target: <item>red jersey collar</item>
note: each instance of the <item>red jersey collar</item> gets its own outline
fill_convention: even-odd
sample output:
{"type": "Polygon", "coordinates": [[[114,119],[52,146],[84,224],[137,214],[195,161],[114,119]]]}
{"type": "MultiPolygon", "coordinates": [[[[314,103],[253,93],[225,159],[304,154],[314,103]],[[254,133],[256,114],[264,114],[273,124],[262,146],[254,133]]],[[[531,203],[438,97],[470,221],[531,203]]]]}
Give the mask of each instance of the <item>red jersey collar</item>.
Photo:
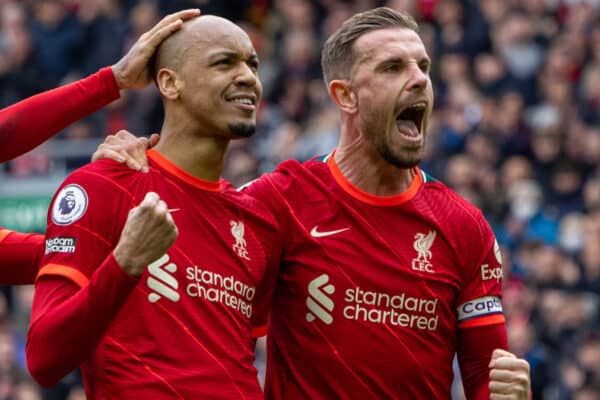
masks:
{"type": "Polygon", "coordinates": [[[193,176],[176,165],[155,150],[152,149],[147,151],[148,158],[155,162],[162,168],[187,183],[197,188],[209,191],[218,192],[222,190],[221,180],[217,181],[218,182],[209,181],[193,176]]]}
{"type": "Polygon", "coordinates": [[[351,196],[365,203],[377,206],[390,206],[399,205],[409,201],[414,197],[423,183],[423,178],[418,166],[413,167],[414,174],[414,178],[406,191],[399,194],[388,196],[380,196],[369,193],[362,190],[353,185],[349,180],[345,178],[335,161],[334,154],[335,154],[335,150],[327,157],[326,161],[330,171],[338,184],[351,196]]]}

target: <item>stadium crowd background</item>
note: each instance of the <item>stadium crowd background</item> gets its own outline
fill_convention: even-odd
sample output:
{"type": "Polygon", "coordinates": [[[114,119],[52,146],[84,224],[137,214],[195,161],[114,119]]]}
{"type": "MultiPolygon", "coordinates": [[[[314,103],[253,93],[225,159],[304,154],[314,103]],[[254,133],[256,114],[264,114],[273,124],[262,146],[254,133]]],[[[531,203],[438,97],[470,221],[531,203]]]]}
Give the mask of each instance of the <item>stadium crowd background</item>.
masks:
{"type": "MultiPolygon", "coordinates": [[[[141,33],[150,28],[164,14],[191,6],[237,21],[249,32],[261,57],[260,75],[266,92],[260,107],[258,134],[251,139],[232,143],[224,176],[238,185],[273,169],[280,161],[290,158],[302,160],[330,151],[337,142],[338,115],[327,96],[320,72],[320,45],[352,13],[380,5],[408,11],[420,22],[420,33],[433,60],[432,78],[437,102],[430,122],[427,155],[421,167],[482,209],[501,243],[504,263],[504,305],[511,351],[531,362],[534,399],[600,400],[600,0],[355,0],[213,0],[0,0],[0,108],[34,94],[83,77],[115,62],[141,33]]],[[[65,174],[88,160],[91,150],[72,154],[56,150],[100,141],[105,135],[125,128],[141,136],[159,131],[162,115],[160,99],[154,86],[144,90],[128,92],[106,109],[68,128],[52,142],[8,163],[0,164],[0,198],[9,199],[42,179],[56,187],[65,174]]],[[[69,375],[57,388],[42,391],[27,375],[24,359],[24,341],[33,288],[5,288],[0,295],[0,400],[84,399],[77,374],[69,375]]],[[[6,213],[0,212],[0,225],[11,227],[6,213]]]]}

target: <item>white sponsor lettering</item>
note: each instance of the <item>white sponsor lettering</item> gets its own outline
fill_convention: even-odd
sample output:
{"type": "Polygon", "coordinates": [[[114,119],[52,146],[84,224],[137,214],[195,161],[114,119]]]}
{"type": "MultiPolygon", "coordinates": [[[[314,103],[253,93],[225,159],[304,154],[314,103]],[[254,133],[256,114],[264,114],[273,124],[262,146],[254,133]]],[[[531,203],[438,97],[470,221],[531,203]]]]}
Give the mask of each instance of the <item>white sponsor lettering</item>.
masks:
{"type": "Polygon", "coordinates": [[[502,267],[490,268],[488,264],[484,264],[482,265],[481,266],[481,270],[482,280],[488,280],[495,279],[496,281],[500,281],[503,277],[503,272],[502,267]]]}
{"type": "Polygon", "coordinates": [[[45,254],[56,253],[74,253],[76,249],[76,239],[71,237],[56,237],[52,238],[46,239],[45,244],[45,254]]]}
{"type": "Polygon", "coordinates": [[[307,322],[312,322],[315,320],[315,316],[327,324],[331,324],[333,321],[332,313],[334,306],[333,301],[325,293],[330,295],[334,293],[335,287],[331,284],[327,284],[329,280],[329,276],[327,274],[323,274],[311,281],[308,286],[309,295],[305,301],[309,311],[306,315],[307,322]]]}
{"type": "Polygon", "coordinates": [[[493,296],[487,296],[479,298],[463,303],[457,308],[458,316],[458,321],[460,322],[477,317],[502,313],[503,311],[502,305],[499,297],[493,296]]]}
{"type": "Polygon", "coordinates": [[[438,299],[429,299],[413,297],[408,296],[404,293],[396,294],[391,294],[380,292],[367,291],[363,290],[359,287],[350,288],[345,291],[345,300],[347,304],[343,310],[344,317],[351,320],[361,321],[384,324],[389,324],[393,326],[406,327],[415,329],[434,331],[437,329],[439,318],[437,314],[437,309],[438,299]]]}
{"type": "Polygon", "coordinates": [[[239,312],[246,317],[251,318],[253,311],[252,301],[254,299],[256,288],[238,280],[233,276],[224,276],[218,273],[194,266],[186,268],[186,277],[189,281],[186,288],[186,292],[190,297],[201,298],[205,299],[211,302],[219,302],[239,312]]]}

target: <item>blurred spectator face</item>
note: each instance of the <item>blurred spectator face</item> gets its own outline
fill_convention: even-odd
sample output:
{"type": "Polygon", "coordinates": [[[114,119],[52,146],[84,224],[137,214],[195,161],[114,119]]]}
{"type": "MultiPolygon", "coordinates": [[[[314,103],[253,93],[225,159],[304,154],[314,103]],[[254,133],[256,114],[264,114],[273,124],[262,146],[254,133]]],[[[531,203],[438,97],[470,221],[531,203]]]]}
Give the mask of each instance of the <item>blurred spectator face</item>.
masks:
{"type": "Polygon", "coordinates": [[[527,221],[538,213],[542,204],[542,191],[538,182],[531,180],[527,180],[525,181],[517,181],[510,186],[507,191],[507,195],[510,206],[510,213],[518,220],[523,221],[527,221]]]}
{"type": "Polygon", "coordinates": [[[525,156],[510,156],[504,163],[501,168],[501,181],[503,188],[508,188],[518,181],[528,180],[533,178],[533,170],[530,162],[525,156]]]}
{"type": "Polygon", "coordinates": [[[59,25],[67,14],[66,8],[62,1],[58,0],[39,0],[35,2],[35,19],[41,24],[53,28],[59,25]]]}
{"type": "Polygon", "coordinates": [[[460,2],[456,0],[441,0],[437,2],[435,10],[435,15],[437,22],[441,25],[460,25],[462,22],[463,12],[463,8],[460,2]]]}
{"type": "Polygon", "coordinates": [[[589,385],[591,386],[586,386],[576,390],[572,396],[572,400],[600,400],[600,384],[596,384],[595,386],[589,385]]]}
{"type": "Polygon", "coordinates": [[[312,4],[307,0],[277,0],[276,5],[284,17],[287,29],[291,31],[296,30],[313,30],[315,16],[312,4]]]}
{"type": "Polygon", "coordinates": [[[587,211],[600,211],[600,177],[595,177],[597,178],[588,179],[584,186],[583,193],[584,203],[587,211]]]}
{"type": "Polygon", "coordinates": [[[136,37],[147,31],[158,22],[159,17],[159,13],[157,8],[154,2],[144,1],[137,4],[132,10],[130,16],[130,21],[132,30],[136,37]]]}
{"type": "Polygon", "coordinates": [[[315,50],[318,46],[312,33],[307,31],[293,31],[286,35],[285,39],[285,63],[291,66],[304,66],[309,64],[315,59],[315,50]]]}
{"type": "Polygon", "coordinates": [[[522,96],[515,92],[508,92],[501,97],[498,107],[502,111],[496,115],[495,124],[500,133],[504,136],[510,136],[515,135],[519,132],[518,129],[524,107],[524,102],[522,96]]]}
{"type": "Polygon", "coordinates": [[[596,338],[591,338],[584,342],[579,348],[577,355],[578,360],[581,366],[588,371],[592,373],[595,379],[600,379],[600,339],[596,338]]]}
{"type": "Polygon", "coordinates": [[[476,183],[476,167],[470,156],[460,154],[451,157],[447,163],[445,180],[450,187],[457,190],[461,188],[472,188],[476,183]]]}
{"type": "Polygon", "coordinates": [[[515,13],[510,15],[494,28],[493,37],[494,44],[501,55],[510,72],[516,77],[525,79],[531,78],[542,61],[542,55],[541,50],[538,45],[533,42],[531,26],[525,15],[515,13]]]}
{"type": "Polygon", "coordinates": [[[499,148],[489,136],[480,134],[478,135],[471,135],[467,138],[466,147],[466,153],[471,156],[474,162],[480,167],[487,166],[494,167],[499,158],[499,148]]]}
{"type": "Polygon", "coordinates": [[[583,153],[584,161],[589,165],[600,165],[600,128],[589,128],[583,136],[584,145],[583,146],[583,153]]]}
{"type": "Polygon", "coordinates": [[[574,165],[570,163],[564,162],[559,164],[554,171],[552,177],[552,187],[556,193],[563,195],[571,194],[577,192],[581,185],[582,180],[580,170],[574,165]]]}
{"type": "Polygon", "coordinates": [[[535,335],[532,326],[527,324],[526,322],[518,322],[516,321],[507,325],[507,335],[509,347],[512,352],[519,357],[524,357],[533,346],[535,342],[535,335]]]}
{"type": "Polygon", "coordinates": [[[465,81],[469,80],[469,71],[467,59],[464,55],[453,53],[443,55],[440,60],[440,70],[441,68],[440,78],[445,82],[450,82],[465,81]]]}
{"type": "Polygon", "coordinates": [[[16,385],[14,391],[14,395],[13,400],[42,400],[42,396],[39,389],[33,382],[27,381],[23,381],[16,385]]]}
{"type": "Polygon", "coordinates": [[[544,99],[550,104],[562,109],[569,108],[572,104],[571,84],[566,79],[550,79],[542,81],[542,91],[544,99]]]}
{"type": "Polygon", "coordinates": [[[543,163],[548,163],[557,160],[560,154],[561,142],[560,138],[558,135],[551,132],[543,133],[545,132],[536,132],[532,138],[532,150],[536,159],[543,163]]]}
{"type": "Polygon", "coordinates": [[[504,66],[501,61],[496,55],[487,53],[476,55],[474,62],[474,68],[475,78],[478,84],[485,87],[501,80],[506,74],[504,66]]]}
{"type": "Polygon", "coordinates": [[[559,245],[565,250],[571,253],[579,251],[582,248],[584,240],[584,225],[585,215],[578,213],[571,213],[566,215],[560,220],[559,235],[559,245]]]}
{"type": "Polygon", "coordinates": [[[485,19],[492,25],[496,24],[507,14],[509,7],[509,1],[487,0],[480,0],[479,5],[480,3],[481,10],[483,14],[485,19]]]}
{"type": "Polygon", "coordinates": [[[10,332],[0,332],[0,372],[5,372],[10,371],[14,367],[15,355],[15,347],[13,339],[10,332]]]}

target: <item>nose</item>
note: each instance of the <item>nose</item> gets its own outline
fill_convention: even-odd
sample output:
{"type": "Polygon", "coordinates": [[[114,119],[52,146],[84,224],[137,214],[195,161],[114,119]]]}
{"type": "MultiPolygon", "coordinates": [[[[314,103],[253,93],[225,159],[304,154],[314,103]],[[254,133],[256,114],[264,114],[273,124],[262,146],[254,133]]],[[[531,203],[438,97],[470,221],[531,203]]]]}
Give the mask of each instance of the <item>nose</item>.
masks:
{"type": "Polygon", "coordinates": [[[410,90],[423,90],[427,85],[430,79],[428,73],[422,70],[420,66],[416,63],[412,63],[410,70],[410,77],[406,87],[410,90]]]}
{"type": "Polygon", "coordinates": [[[245,62],[241,62],[236,77],[236,83],[246,86],[256,86],[258,81],[257,72],[252,68],[245,62]]]}

